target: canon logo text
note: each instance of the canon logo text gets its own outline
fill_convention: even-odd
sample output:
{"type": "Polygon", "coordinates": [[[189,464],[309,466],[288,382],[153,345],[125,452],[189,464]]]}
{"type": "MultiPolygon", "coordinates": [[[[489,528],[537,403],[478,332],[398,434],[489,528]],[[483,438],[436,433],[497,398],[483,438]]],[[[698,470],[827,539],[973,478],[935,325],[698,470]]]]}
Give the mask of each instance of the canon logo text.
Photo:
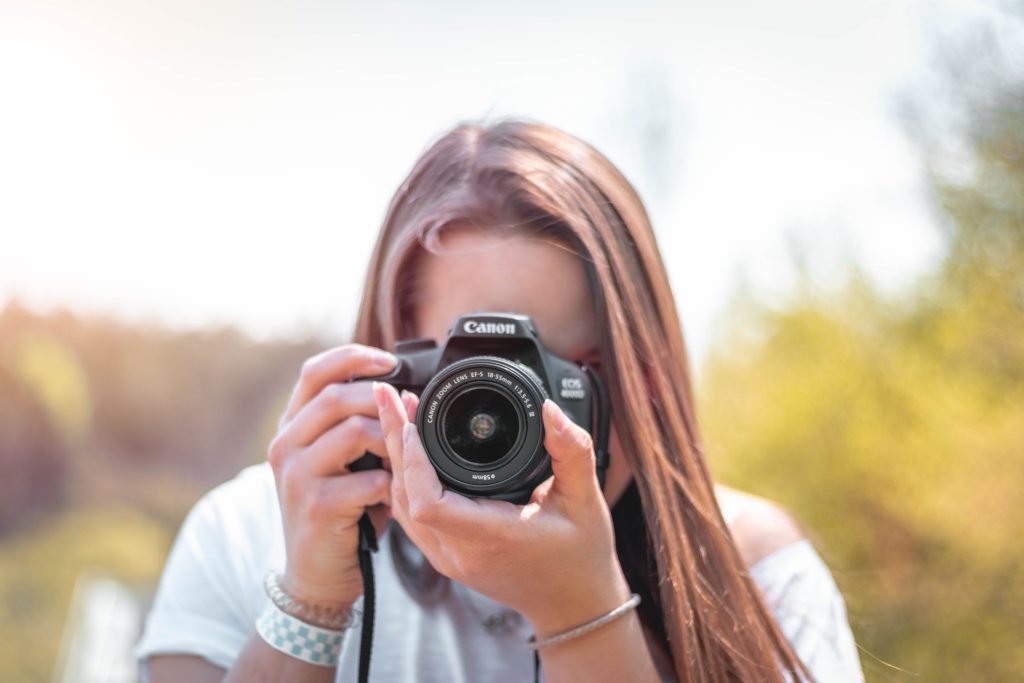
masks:
{"type": "Polygon", "coordinates": [[[466,333],[473,334],[491,334],[510,335],[515,334],[516,328],[514,323],[479,322],[479,321],[470,320],[463,323],[463,329],[466,333]]]}

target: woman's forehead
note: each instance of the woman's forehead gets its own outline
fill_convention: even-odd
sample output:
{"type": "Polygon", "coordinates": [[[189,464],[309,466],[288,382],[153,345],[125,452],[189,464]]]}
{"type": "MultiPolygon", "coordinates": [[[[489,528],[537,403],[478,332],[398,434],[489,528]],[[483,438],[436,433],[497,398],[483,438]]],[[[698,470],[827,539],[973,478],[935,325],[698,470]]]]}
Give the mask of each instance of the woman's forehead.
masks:
{"type": "Polygon", "coordinates": [[[571,358],[586,354],[598,343],[593,299],[581,258],[567,247],[534,236],[524,235],[501,236],[461,228],[446,234],[440,253],[423,252],[416,264],[417,271],[415,300],[417,336],[434,338],[440,342],[446,337],[450,326],[459,315],[483,310],[521,313],[531,317],[544,344],[554,353],[571,358]]]}

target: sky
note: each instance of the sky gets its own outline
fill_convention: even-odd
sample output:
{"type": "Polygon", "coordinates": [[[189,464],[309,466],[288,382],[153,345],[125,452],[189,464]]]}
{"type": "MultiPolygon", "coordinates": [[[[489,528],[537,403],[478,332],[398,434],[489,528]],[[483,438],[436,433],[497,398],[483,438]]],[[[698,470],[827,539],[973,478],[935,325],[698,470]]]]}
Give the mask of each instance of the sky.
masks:
{"type": "Polygon", "coordinates": [[[895,115],[898,102],[927,67],[933,26],[968,11],[969,3],[804,0],[689,2],[352,2],[0,0],[0,308],[12,297],[42,312],[59,307],[184,329],[233,323],[258,338],[295,338],[312,332],[340,344],[351,329],[369,254],[389,198],[426,146],[460,120],[517,116],[554,124],[592,143],[619,166],[647,204],[671,278],[688,343],[697,364],[706,354],[723,311],[742,276],[765,300],[783,300],[793,283],[792,245],[801,245],[819,287],[838,283],[845,262],[854,260],[886,291],[898,291],[940,258],[942,241],[928,203],[920,160],[895,115]]]}

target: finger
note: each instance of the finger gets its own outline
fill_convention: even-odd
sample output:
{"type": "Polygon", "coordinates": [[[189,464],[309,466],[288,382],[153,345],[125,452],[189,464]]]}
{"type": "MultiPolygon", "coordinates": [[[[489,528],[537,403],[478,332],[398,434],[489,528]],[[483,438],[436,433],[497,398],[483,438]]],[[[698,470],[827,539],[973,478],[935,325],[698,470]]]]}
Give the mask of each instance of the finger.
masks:
{"type": "Polygon", "coordinates": [[[427,526],[414,521],[409,514],[407,503],[398,500],[395,496],[395,490],[394,483],[392,483],[392,504],[390,508],[392,517],[396,520],[406,534],[414,543],[433,563],[434,549],[445,545],[439,541],[437,533],[427,526]]]}
{"type": "Polygon", "coordinates": [[[489,534],[494,525],[505,527],[514,522],[518,514],[518,507],[508,502],[466,497],[443,487],[433,466],[426,454],[414,423],[406,423],[403,429],[403,468],[402,476],[405,499],[403,503],[414,523],[426,526],[443,535],[471,534],[476,536],[489,534]]]}
{"type": "MultiPolygon", "coordinates": [[[[393,473],[392,484],[392,504],[389,510],[391,515],[399,524],[416,546],[430,558],[432,563],[436,562],[437,555],[435,549],[441,547],[436,533],[428,527],[413,521],[408,510],[408,501],[404,485],[402,469],[396,469],[390,457],[384,460],[386,466],[390,467],[393,473]]],[[[404,389],[399,396],[408,422],[413,422],[418,404],[418,396],[404,389]]],[[[381,415],[390,415],[389,411],[393,406],[393,400],[382,393],[381,415]]],[[[399,446],[399,455],[398,462],[402,462],[401,450],[399,446]]],[[[385,392],[384,388],[375,391],[385,392]]],[[[388,422],[386,416],[383,421],[388,422]]]]}
{"type": "Polygon", "coordinates": [[[397,361],[395,356],[383,350],[359,344],[345,344],[347,345],[329,349],[306,360],[302,367],[299,380],[294,389],[281,420],[282,424],[291,420],[301,408],[322,390],[328,384],[334,382],[345,382],[356,376],[371,376],[384,374],[393,369],[397,361]]]}
{"type": "Polygon", "coordinates": [[[401,461],[402,439],[402,429],[409,420],[407,410],[396,390],[391,385],[380,382],[372,382],[372,390],[377,407],[379,421],[384,434],[388,454],[393,462],[393,466],[397,468],[401,461]]]}
{"type": "Polygon", "coordinates": [[[351,416],[323,433],[314,443],[302,451],[301,460],[313,475],[320,476],[348,473],[347,466],[359,458],[368,451],[380,457],[386,457],[386,447],[382,427],[377,419],[363,416],[351,416]]]}
{"type": "Polygon", "coordinates": [[[588,432],[571,420],[557,404],[550,399],[545,399],[542,409],[545,430],[545,448],[551,457],[554,476],[552,489],[573,498],[584,496],[596,490],[597,482],[592,438],[588,432]]]}
{"type": "Polygon", "coordinates": [[[392,504],[389,509],[392,517],[402,529],[407,536],[424,555],[429,563],[439,572],[449,577],[453,576],[452,570],[448,566],[448,558],[445,551],[451,544],[443,541],[438,531],[413,519],[408,508],[408,503],[403,491],[401,496],[396,496],[396,487],[393,474],[392,489],[392,504]]]}
{"type": "MultiPolygon", "coordinates": [[[[384,385],[380,388],[374,387],[375,396],[379,396],[381,421],[388,435],[385,440],[388,444],[389,451],[395,453],[395,458],[389,458],[392,468],[392,514],[410,538],[434,564],[438,561],[437,549],[443,547],[438,535],[434,530],[414,519],[410,511],[408,493],[405,487],[405,476],[402,464],[404,460],[404,429],[410,428],[415,431],[415,414],[419,399],[413,394],[405,390],[399,396],[390,385],[384,385]],[[401,409],[396,402],[398,397],[401,409]]],[[[439,571],[443,568],[435,565],[439,571]]]]}
{"type": "Polygon", "coordinates": [[[377,539],[381,538],[387,528],[392,517],[392,507],[389,505],[379,504],[368,507],[366,511],[370,518],[375,530],[377,539]]]}
{"type": "Polygon", "coordinates": [[[372,390],[377,404],[379,416],[379,422],[384,435],[387,454],[391,464],[391,470],[395,477],[393,481],[394,497],[401,502],[404,496],[402,465],[402,427],[408,420],[407,412],[394,388],[386,383],[372,382],[372,390]]]}
{"type": "Polygon", "coordinates": [[[392,506],[393,517],[404,533],[422,553],[429,564],[438,572],[450,578],[455,578],[454,570],[450,566],[450,559],[448,555],[451,544],[442,541],[438,534],[425,525],[414,522],[396,506],[392,506]]]}
{"type": "Polygon", "coordinates": [[[377,418],[378,412],[369,382],[355,382],[353,383],[331,383],[326,385],[314,398],[304,405],[285,428],[283,438],[288,442],[297,446],[306,446],[314,442],[328,429],[350,416],[361,415],[372,418],[377,418]]]}
{"type": "Polygon", "coordinates": [[[429,507],[441,504],[445,494],[436,472],[426,455],[416,429],[415,423],[407,422],[403,428],[402,464],[404,485],[410,504],[410,510],[415,520],[419,506],[429,507]]]}
{"type": "Polygon", "coordinates": [[[419,398],[413,393],[407,390],[403,390],[401,393],[402,402],[406,409],[407,417],[410,422],[414,422],[419,402],[419,398]]]}
{"type": "Polygon", "coordinates": [[[327,477],[314,480],[306,502],[310,509],[320,520],[334,520],[342,523],[346,526],[356,523],[366,508],[375,505],[391,505],[391,474],[381,469],[357,472],[335,477],[327,477]]]}
{"type": "MultiPolygon", "coordinates": [[[[405,408],[408,421],[415,421],[415,417],[419,401],[418,397],[413,393],[403,389],[400,395],[404,408],[405,408]]],[[[384,467],[390,471],[392,470],[391,461],[389,457],[384,457],[384,467]]]]}

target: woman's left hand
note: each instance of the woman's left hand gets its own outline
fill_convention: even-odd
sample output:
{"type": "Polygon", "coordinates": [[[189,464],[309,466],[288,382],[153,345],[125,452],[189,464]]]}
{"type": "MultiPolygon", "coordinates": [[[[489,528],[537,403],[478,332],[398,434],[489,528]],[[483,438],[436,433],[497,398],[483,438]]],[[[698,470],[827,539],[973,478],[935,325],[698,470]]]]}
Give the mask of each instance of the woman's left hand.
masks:
{"type": "Polygon", "coordinates": [[[555,634],[604,614],[624,602],[631,595],[615,550],[611,515],[595,474],[595,458],[590,434],[570,420],[555,403],[547,399],[542,408],[546,451],[551,455],[553,475],[536,487],[525,506],[486,498],[469,498],[443,487],[424,450],[413,420],[419,399],[407,391],[401,396],[387,383],[373,383],[392,471],[391,513],[430,562],[441,573],[519,612],[530,621],[539,637],[555,634]]]}

